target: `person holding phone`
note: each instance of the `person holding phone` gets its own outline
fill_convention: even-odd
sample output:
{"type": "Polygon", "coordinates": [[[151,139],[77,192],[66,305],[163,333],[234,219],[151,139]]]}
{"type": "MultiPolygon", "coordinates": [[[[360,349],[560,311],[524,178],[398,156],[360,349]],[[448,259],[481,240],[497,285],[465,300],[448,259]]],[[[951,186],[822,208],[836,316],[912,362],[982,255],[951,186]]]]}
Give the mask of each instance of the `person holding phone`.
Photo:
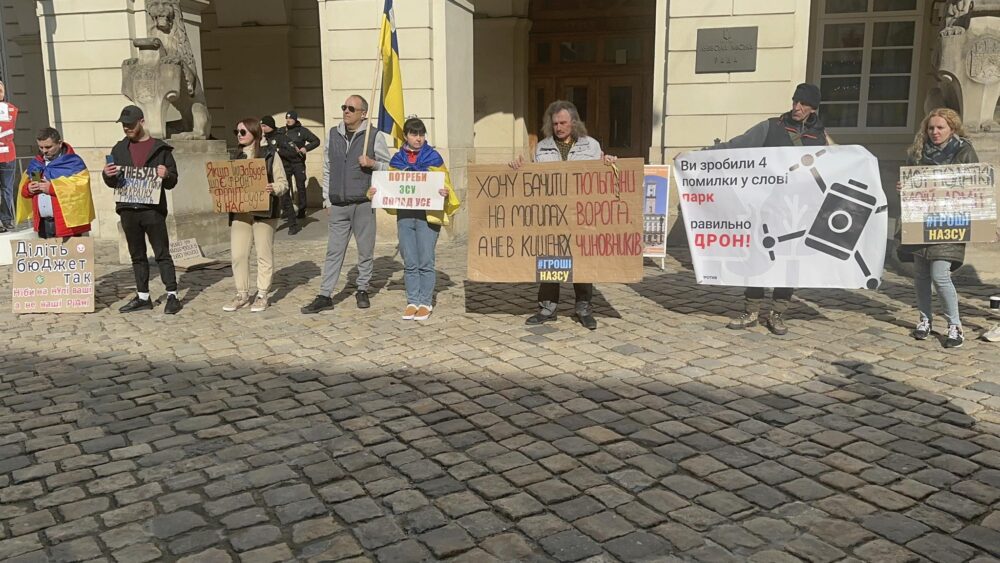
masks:
{"type": "Polygon", "coordinates": [[[64,142],[59,131],[49,126],[40,131],[36,137],[38,152],[34,160],[29,163],[21,181],[18,192],[19,198],[15,223],[19,224],[30,217],[33,218],[33,227],[40,238],[69,237],[84,235],[90,231],[95,212],[91,194],[90,175],[84,162],[68,143],[64,142]]]}
{"type": "Polygon", "coordinates": [[[102,173],[104,183],[111,188],[119,187],[121,167],[130,166],[154,168],[162,183],[159,202],[153,204],[117,202],[116,207],[126,239],[132,263],[138,294],[118,310],[122,313],[153,309],[149,291],[149,265],[146,242],[147,236],[152,247],[162,281],[166,289],[167,295],[164,314],[176,314],[183,308],[177,293],[176,272],[169,249],[170,242],[165,219],[168,213],[165,190],[173,189],[178,183],[177,165],[172,154],[173,148],[162,140],[151,137],[144,127],[144,114],[138,106],[130,105],[123,109],[118,120],[125,134],[125,138],[118,142],[111,151],[111,158],[102,173]]]}
{"type": "Polygon", "coordinates": [[[251,312],[262,312],[268,308],[268,297],[273,275],[273,242],[282,207],[281,198],[289,190],[289,183],[284,173],[284,165],[274,146],[263,141],[261,123],[257,118],[249,117],[238,121],[234,133],[242,152],[237,159],[265,159],[270,207],[267,211],[229,214],[233,277],[236,287],[236,294],[233,301],[222,307],[225,312],[232,312],[251,304],[249,259],[252,246],[256,248],[257,264],[257,292],[250,308],[251,312]]]}

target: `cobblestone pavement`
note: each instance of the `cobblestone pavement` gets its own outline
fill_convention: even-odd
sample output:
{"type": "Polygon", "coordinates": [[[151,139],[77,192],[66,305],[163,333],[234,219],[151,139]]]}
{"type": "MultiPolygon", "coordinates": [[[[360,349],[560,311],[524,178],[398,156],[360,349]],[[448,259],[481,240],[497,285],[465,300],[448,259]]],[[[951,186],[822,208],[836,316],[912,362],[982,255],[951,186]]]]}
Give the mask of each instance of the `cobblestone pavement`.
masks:
{"type": "MultiPolygon", "coordinates": [[[[970,339],[961,350],[945,350],[938,339],[917,343],[907,336],[914,315],[909,281],[889,274],[881,293],[802,290],[789,316],[790,335],[778,339],[763,330],[727,331],[724,320],[742,304],[739,289],[695,286],[687,266],[671,258],[666,271],[648,265],[642,284],[598,286],[595,302],[600,329],[590,333],[566,316],[539,328],[522,324],[533,308],[534,286],[467,283],[461,247],[439,246],[440,294],[434,315],[425,324],[397,320],[404,303],[400,260],[389,245],[379,247],[372,309],[358,310],[347,291],[335,310],[310,317],[298,313],[317,290],[323,246],[319,241],[280,240],[273,307],[263,313],[221,313],[233,290],[228,271],[182,274],[183,312],[172,318],[158,310],[122,315],[115,310],[134,290],[129,267],[110,264],[115,246],[101,242],[97,314],[81,316],[0,314],[7,338],[0,382],[0,561],[425,561],[874,561],[999,561],[1000,544],[1000,345],[972,340],[989,323],[983,303],[996,286],[959,286],[970,339]]],[[[9,267],[0,268],[0,310],[9,310],[9,267]]]]}

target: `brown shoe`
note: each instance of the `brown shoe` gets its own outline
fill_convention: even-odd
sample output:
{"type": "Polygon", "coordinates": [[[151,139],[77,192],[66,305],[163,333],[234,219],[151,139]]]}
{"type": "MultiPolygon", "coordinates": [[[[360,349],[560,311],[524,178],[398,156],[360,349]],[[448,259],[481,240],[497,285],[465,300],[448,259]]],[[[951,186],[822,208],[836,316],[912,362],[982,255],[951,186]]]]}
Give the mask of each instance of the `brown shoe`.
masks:
{"type": "Polygon", "coordinates": [[[759,316],[757,312],[746,312],[731,320],[727,326],[730,329],[736,330],[750,328],[754,327],[758,325],[758,318],[759,316]]]}
{"type": "Polygon", "coordinates": [[[428,319],[431,314],[433,308],[428,305],[420,305],[417,310],[412,320],[421,321],[428,319]]]}
{"type": "Polygon", "coordinates": [[[403,320],[413,320],[418,311],[418,307],[413,304],[408,304],[404,310],[402,317],[403,320]]]}

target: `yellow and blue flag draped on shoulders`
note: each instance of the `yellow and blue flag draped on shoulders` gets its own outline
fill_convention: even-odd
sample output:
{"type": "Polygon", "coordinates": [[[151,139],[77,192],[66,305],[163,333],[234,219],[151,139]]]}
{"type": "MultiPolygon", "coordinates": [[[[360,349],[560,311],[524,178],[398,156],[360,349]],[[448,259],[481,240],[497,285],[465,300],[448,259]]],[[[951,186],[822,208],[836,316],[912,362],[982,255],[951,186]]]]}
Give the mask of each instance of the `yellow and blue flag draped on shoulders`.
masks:
{"type": "Polygon", "coordinates": [[[40,173],[51,182],[54,194],[66,227],[72,228],[90,224],[95,219],[95,210],[92,198],[90,183],[90,174],[83,160],[68,147],[66,151],[46,165],[40,156],[31,161],[22,176],[18,189],[18,201],[15,222],[19,224],[32,217],[32,200],[23,196],[25,185],[30,182],[30,176],[36,173],[40,173]]]}
{"type": "Polygon", "coordinates": [[[380,33],[380,46],[383,69],[381,99],[378,121],[378,130],[382,131],[395,139],[395,145],[399,147],[405,139],[403,128],[405,117],[398,42],[396,24],[393,7],[393,0],[385,0],[380,33]]]}

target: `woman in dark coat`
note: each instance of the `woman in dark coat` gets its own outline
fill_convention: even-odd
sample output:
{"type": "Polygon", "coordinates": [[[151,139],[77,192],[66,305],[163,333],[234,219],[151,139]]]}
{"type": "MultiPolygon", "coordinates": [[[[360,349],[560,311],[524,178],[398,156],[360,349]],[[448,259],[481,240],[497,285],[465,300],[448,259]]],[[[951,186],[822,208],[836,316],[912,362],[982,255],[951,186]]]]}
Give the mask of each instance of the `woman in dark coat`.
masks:
{"type": "MultiPolygon", "coordinates": [[[[925,340],[931,332],[933,315],[931,293],[931,284],[935,288],[944,309],[944,315],[949,322],[945,348],[960,348],[965,341],[960,318],[957,292],[950,274],[964,263],[965,245],[956,243],[905,245],[900,247],[900,259],[914,262],[914,284],[920,317],[912,336],[918,340],[925,340]]],[[[955,111],[945,108],[931,110],[923,120],[908,154],[907,166],[925,166],[978,163],[979,159],[971,143],[966,139],[960,116],[955,111]]]]}

